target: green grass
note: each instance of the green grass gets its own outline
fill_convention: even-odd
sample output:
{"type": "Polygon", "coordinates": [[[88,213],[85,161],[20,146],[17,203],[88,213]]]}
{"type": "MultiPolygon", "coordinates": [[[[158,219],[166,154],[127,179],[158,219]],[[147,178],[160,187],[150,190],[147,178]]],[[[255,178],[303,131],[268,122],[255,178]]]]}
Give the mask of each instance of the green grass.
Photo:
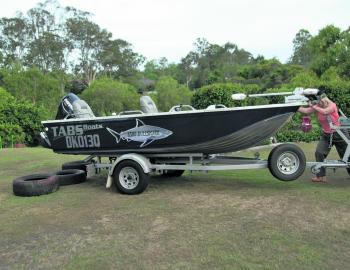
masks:
{"type": "MultiPolygon", "coordinates": [[[[136,196],[127,196],[116,193],[115,189],[105,190],[106,173],[91,178],[84,184],[61,187],[58,192],[38,197],[17,197],[12,194],[12,178],[26,174],[58,170],[63,162],[80,159],[76,156],[57,155],[43,148],[0,149],[0,269],[284,269],[347,269],[350,262],[348,254],[350,247],[350,180],[345,171],[328,172],[329,184],[315,184],[310,182],[310,173],[307,169],[301,178],[292,182],[282,182],[275,179],[265,170],[228,171],[211,173],[186,173],[183,177],[175,179],[153,176],[146,192],[136,196]]],[[[311,162],[315,144],[301,144],[311,162]]],[[[255,151],[246,151],[239,154],[252,156],[255,151]]],[[[261,155],[266,158],[268,151],[262,150],[261,155]]],[[[337,158],[333,152],[331,158],[337,158]]]]}

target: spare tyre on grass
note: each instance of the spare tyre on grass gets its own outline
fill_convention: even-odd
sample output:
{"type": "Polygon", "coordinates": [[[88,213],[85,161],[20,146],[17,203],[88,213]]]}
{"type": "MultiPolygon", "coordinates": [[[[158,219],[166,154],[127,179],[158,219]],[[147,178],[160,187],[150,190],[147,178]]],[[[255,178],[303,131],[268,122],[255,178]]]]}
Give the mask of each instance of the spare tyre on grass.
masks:
{"type": "Polygon", "coordinates": [[[62,170],[55,173],[56,176],[58,177],[60,186],[64,186],[69,185],[78,184],[86,181],[86,172],[82,170],[74,169],[68,169],[66,170],[62,170]]]}
{"type": "Polygon", "coordinates": [[[80,161],[75,161],[64,163],[62,166],[62,170],[67,170],[71,169],[82,170],[87,174],[87,170],[86,166],[91,164],[93,162],[89,161],[86,161],[82,160],[80,161]]]}
{"type": "Polygon", "coordinates": [[[13,193],[17,196],[38,196],[55,192],[59,189],[59,180],[56,175],[48,174],[35,174],[31,175],[28,175],[16,178],[13,182],[13,193]]]}

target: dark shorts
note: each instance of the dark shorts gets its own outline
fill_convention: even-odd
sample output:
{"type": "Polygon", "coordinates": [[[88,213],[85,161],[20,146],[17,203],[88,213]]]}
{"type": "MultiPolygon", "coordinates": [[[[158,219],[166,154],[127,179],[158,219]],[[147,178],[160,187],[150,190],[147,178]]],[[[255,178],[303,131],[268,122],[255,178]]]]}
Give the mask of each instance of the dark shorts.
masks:
{"type": "MultiPolygon", "coordinates": [[[[328,155],[330,151],[332,146],[335,145],[335,146],[340,158],[343,158],[344,155],[347,147],[347,143],[343,140],[337,132],[335,132],[332,134],[324,133],[324,131],[321,135],[320,140],[317,145],[315,156],[317,162],[323,162],[328,155]]],[[[320,172],[317,176],[325,176],[325,170],[323,167],[320,172]]],[[[342,130],[342,131],[349,139],[349,135],[347,130],[342,130]]]]}

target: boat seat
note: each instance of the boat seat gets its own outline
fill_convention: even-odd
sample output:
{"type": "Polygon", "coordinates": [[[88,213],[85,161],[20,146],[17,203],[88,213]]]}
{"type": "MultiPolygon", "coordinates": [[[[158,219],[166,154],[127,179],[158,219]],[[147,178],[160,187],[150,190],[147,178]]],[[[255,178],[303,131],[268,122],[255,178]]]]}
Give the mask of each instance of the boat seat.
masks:
{"type": "Polygon", "coordinates": [[[140,99],[140,103],[141,111],[144,113],[158,113],[158,110],[154,102],[151,98],[150,96],[141,96],[140,99]]]}
{"type": "Polygon", "coordinates": [[[88,118],[95,117],[95,116],[90,107],[84,100],[80,100],[80,99],[73,102],[73,109],[74,117],[77,118],[88,118]]]}

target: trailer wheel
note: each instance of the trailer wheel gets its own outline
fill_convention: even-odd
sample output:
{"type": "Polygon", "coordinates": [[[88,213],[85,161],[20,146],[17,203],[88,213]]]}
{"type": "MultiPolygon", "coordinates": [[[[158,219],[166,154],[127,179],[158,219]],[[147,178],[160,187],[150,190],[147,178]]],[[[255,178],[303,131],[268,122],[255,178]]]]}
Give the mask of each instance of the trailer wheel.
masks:
{"type": "Polygon", "coordinates": [[[126,160],[119,163],[115,169],[113,175],[113,180],[119,192],[125,194],[132,195],[141,193],[147,188],[149,180],[149,175],[144,172],[142,168],[137,162],[130,160],[126,160]]]}
{"type": "Polygon", "coordinates": [[[270,153],[268,160],[268,167],[272,175],[278,179],[284,181],[291,181],[296,179],[302,175],[306,167],[306,159],[305,155],[302,150],[298,146],[291,144],[283,144],[274,148],[270,153]]]}
{"type": "Polygon", "coordinates": [[[171,177],[180,177],[184,172],[184,170],[165,170],[164,172],[163,170],[162,176],[171,177]]]}

